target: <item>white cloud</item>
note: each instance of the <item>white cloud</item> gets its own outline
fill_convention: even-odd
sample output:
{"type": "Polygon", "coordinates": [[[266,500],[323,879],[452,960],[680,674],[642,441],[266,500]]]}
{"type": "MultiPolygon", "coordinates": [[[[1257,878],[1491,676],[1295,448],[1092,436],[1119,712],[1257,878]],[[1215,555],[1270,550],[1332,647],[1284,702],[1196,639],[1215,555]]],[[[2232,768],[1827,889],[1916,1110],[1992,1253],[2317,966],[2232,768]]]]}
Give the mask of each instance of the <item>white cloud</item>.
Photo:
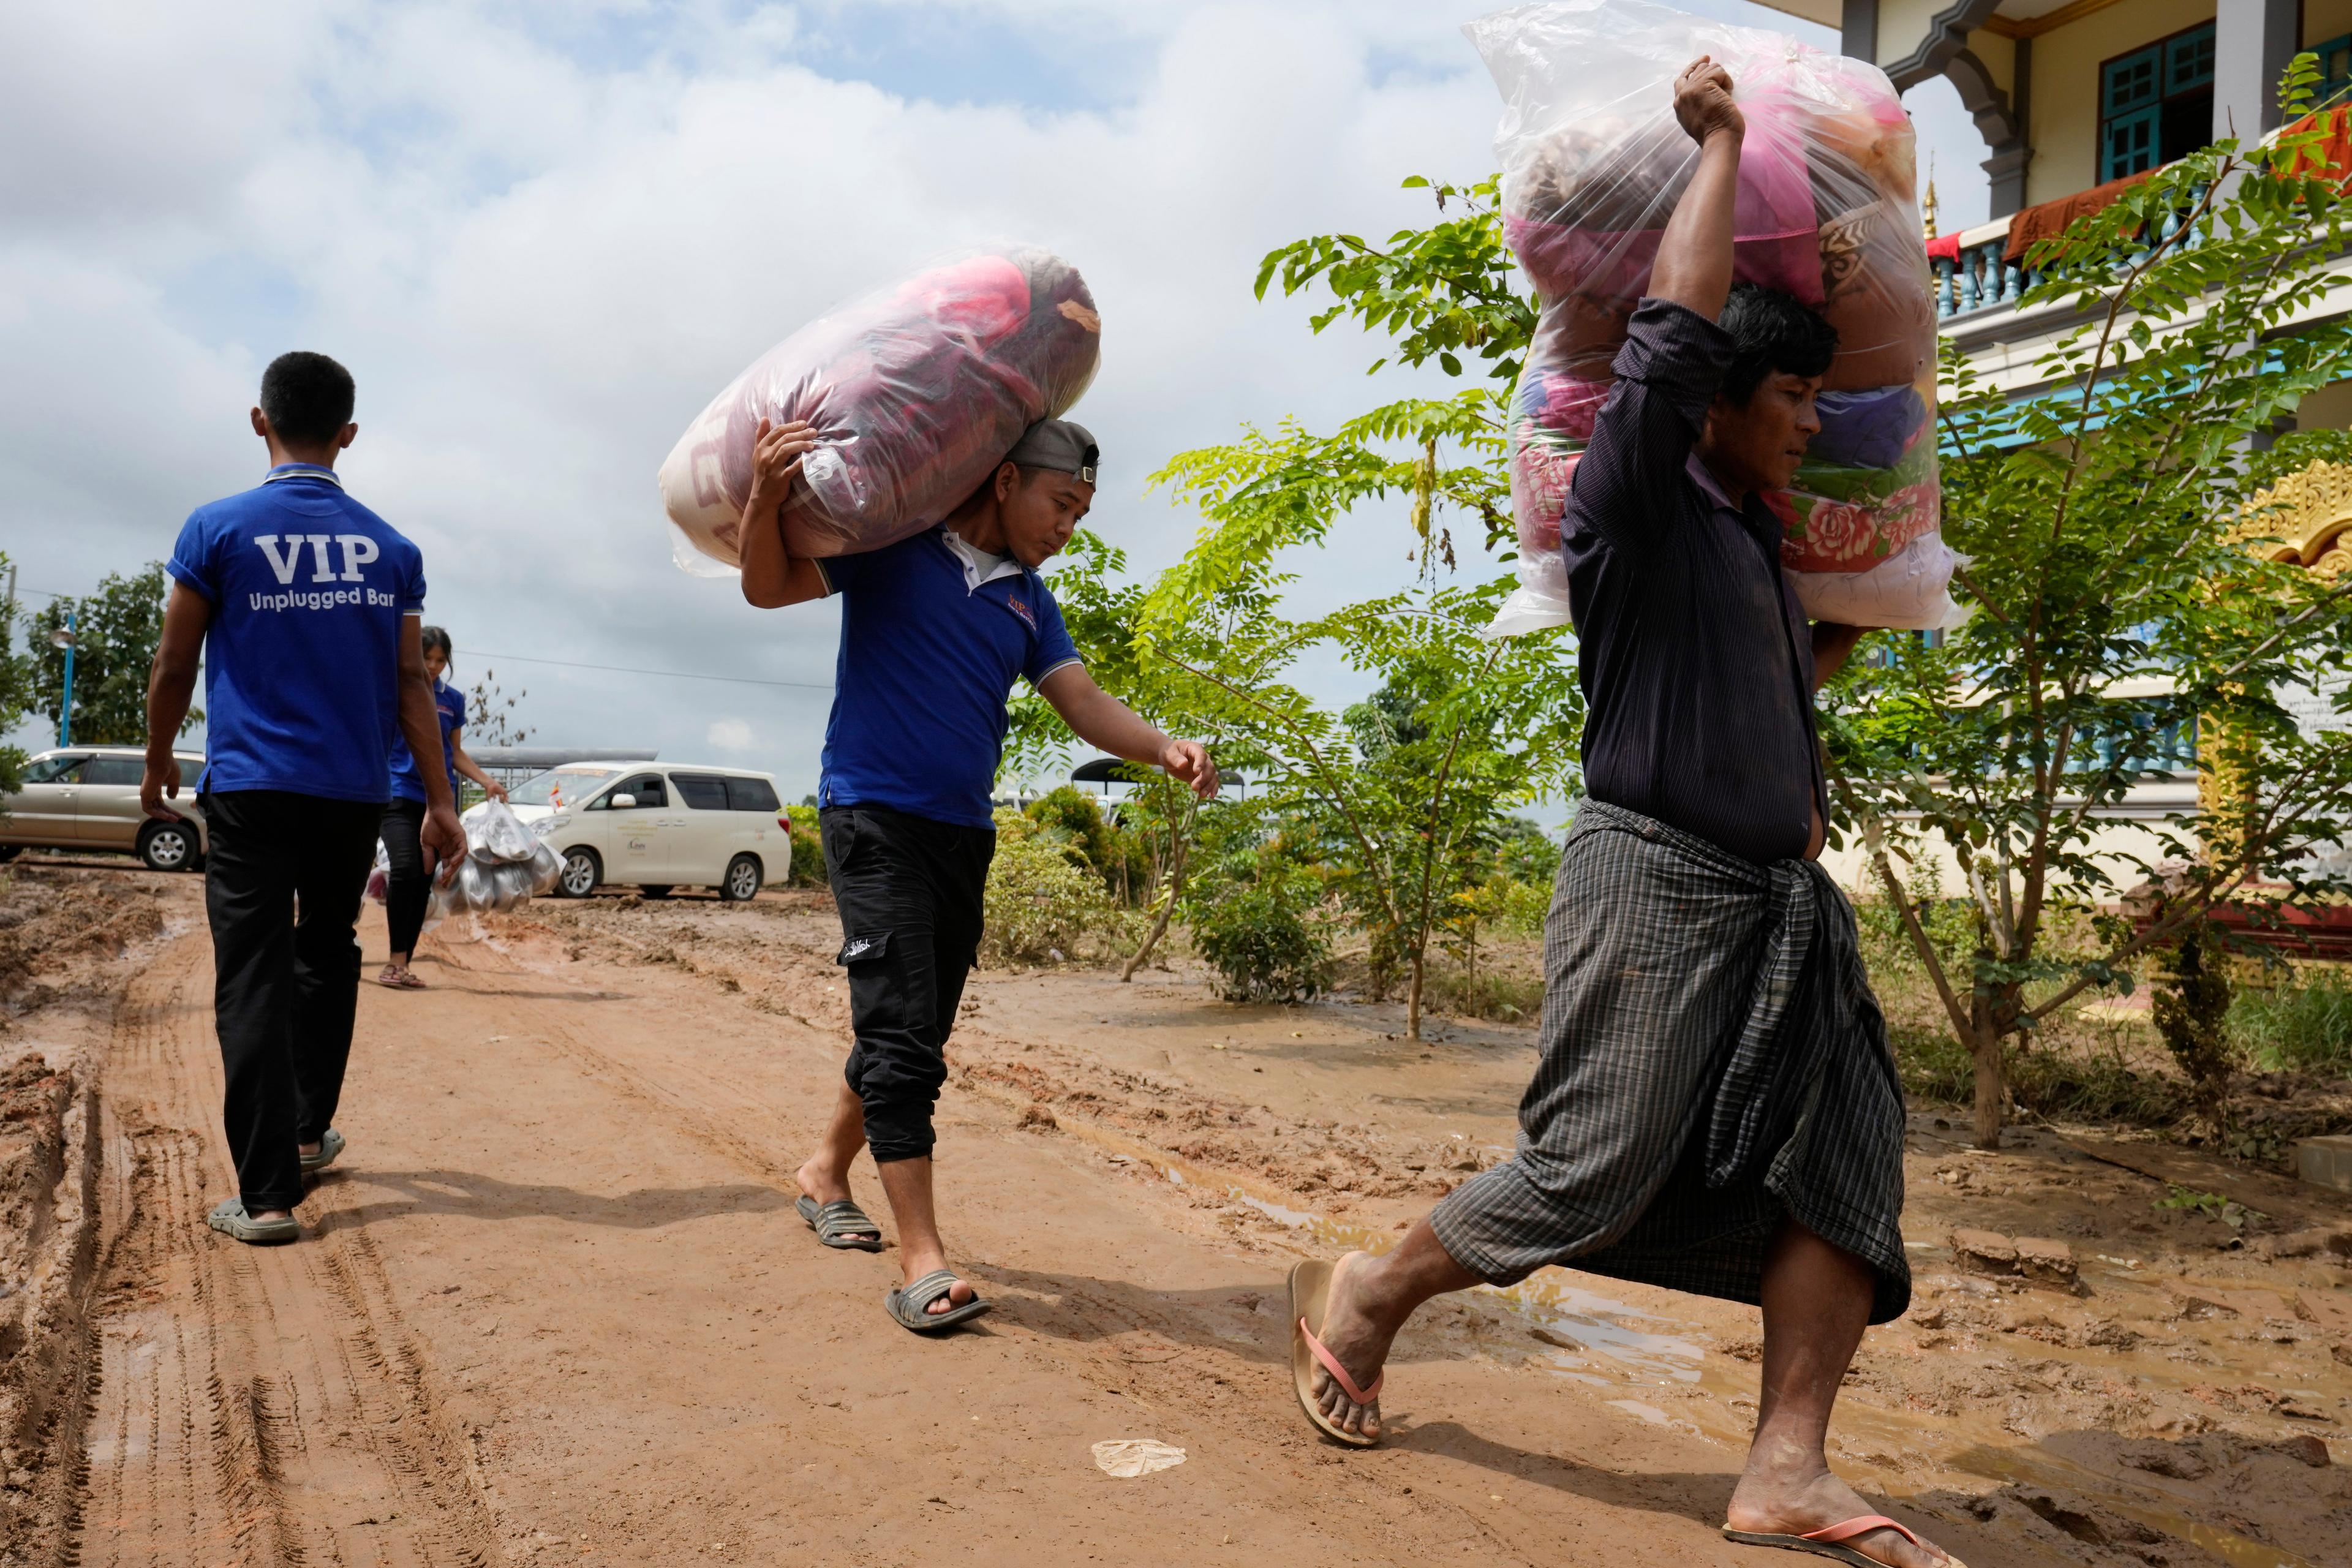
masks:
{"type": "MultiPolygon", "coordinates": [[[[202,7],[100,1],[0,10],[0,199],[11,215],[0,253],[0,542],[33,587],[76,593],[164,554],[189,509],[257,478],[262,456],[243,425],[262,363],[291,346],[334,353],[359,379],[361,438],[344,462],[352,489],[425,547],[433,617],[527,697],[523,720],[545,743],[727,747],[775,772],[794,795],[814,785],[834,660],[835,607],[755,612],[728,584],[675,573],[652,477],[684,423],[742,365],[810,316],[961,242],[1010,234],[1055,246],[1085,269],[1105,313],[1105,366],[1079,412],[1104,442],[1108,479],[1093,521],[1145,570],[1175,559],[1194,528],[1142,482],[1171,453],[1290,413],[1325,427],[1364,404],[1370,348],[1343,329],[1309,336],[1305,301],[1255,301],[1249,286],[1263,251],[1313,231],[1385,233],[1427,210],[1400,177],[1483,173],[1497,105],[1453,14],[1399,0],[1267,6],[1086,0],[938,0],[898,5],[886,30],[856,5],[434,3],[202,7]],[[935,33],[947,18],[992,50],[984,68],[893,50],[873,40],[935,33]],[[532,663],[534,658],[779,683],[750,687],[532,663]]],[[[1363,547],[1315,557],[1298,591],[1317,603],[1393,583],[1406,571],[1402,509],[1357,520],[1363,547]]]]}

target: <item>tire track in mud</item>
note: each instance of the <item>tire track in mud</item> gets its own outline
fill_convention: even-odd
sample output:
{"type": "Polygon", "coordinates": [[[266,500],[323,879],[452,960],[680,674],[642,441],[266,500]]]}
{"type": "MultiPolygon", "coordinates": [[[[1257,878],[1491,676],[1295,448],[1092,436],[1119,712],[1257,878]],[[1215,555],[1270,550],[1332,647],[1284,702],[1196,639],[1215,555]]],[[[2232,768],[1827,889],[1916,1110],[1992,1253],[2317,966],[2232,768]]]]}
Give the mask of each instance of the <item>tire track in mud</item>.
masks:
{"type": "Polygon", "coordinates": [[[64,1559],[90,1568],[352,1565],[383,1568],[473,1568],[504,1561],[466,1441],[444,1415],[425,1351],[402,1319],[374,1247],[362,1231],[336,1224],[345,1207],[330,1180],[302,1205],[310,1237],[289,1248],[249,1249],[210,1233],[203,1216],[230,1180],[211,1152],[219,1078],[204,994],[204,942],[178,943],[131,986],[107,1083],[134,1155],[132,1217],[110,1247],[94,1319],[98,1368],[89,1395],[79,1491],[64,1559]]]}

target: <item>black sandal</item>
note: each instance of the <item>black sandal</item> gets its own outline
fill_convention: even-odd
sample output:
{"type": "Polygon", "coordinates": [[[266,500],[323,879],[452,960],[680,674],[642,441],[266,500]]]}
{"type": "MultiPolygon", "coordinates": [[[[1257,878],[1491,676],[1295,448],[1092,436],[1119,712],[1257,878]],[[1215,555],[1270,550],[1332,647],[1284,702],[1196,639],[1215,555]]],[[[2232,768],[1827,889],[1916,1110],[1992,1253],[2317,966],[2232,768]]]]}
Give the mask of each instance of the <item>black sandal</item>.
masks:
{"type": "Polygon", "coordinates": [[[975,1296],[972,1300],[935,1315],[925,1310],[931,1302],[945,1298],[961,1277],[945,1268],[929,1272],[901,1289],[891,1289],[886,1300],[886,1307],[894,1321],[912,1331],[926,1334],[938,1333],[990,1312],[993,1303],[975,1296]]]}
{"type": "Polygon", "coordinates": [[[846,1198],[819,1205],[813,1198],[803,1194],[796,1199],[795,1210],[816,1233],[823,1246],[838,1249],[856,1249],[879,1253],[884,1247],[879,1226],[854,1203],[846,1198]]]}

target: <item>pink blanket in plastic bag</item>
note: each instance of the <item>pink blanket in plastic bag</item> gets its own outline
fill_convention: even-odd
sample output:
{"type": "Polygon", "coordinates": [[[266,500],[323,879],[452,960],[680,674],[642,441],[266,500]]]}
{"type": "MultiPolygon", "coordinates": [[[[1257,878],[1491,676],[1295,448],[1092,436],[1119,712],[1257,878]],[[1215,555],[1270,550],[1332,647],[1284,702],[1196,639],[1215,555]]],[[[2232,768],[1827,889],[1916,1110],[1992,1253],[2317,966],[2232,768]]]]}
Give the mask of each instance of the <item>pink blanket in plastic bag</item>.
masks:
{"type": "Polygon", "coordinates": [[[1920,628],[1954,625],[1962,616],[1948,591],[1956,559],[1940,540],[1935,438],[1935,316],[1913,185],[1913,132],[1896,94],[1877,68],[1767,32],[1717,24],[1636,0],[1566,0],[1496,14],[1467,26],[1507,103],[1498,137],[1505,237],[1538,293],[1538,322],[1508,416],[1521,583],[1488,631],[1499,637],[1566,623],[1570,617],[1559,534],[1561,509],[1667,222],[1696,164],[1697,150],[1672,115],[1672,81],[1700,53],[1727,65],[1748,123],[1735,215],[1735,276],[1790,293],[1822,313],[1841,337],[1819,405],[1823,426],[1791,490],[1765,498],[1787,530],[1782,557],[1809,616],[1852,624],[1920,628]]]}
{"type": "Polygon", "coordinates": [[[718,395],[682,437],[662,466],[659,482],[680,567],[698,575],[721,574],[738,565],[738,536],[759,422],[810,421],[823,445],[807,456],[782,515],[791,552],[818,558],[875,550],[935,523],[983,481],[1030,423],[1066,413],[1088,385],[1098,362],[1099,321],[1085,281],[1073,267],[1042,249],[1005,247],[962,256],[833,310],[772,349],[718,395]]]}

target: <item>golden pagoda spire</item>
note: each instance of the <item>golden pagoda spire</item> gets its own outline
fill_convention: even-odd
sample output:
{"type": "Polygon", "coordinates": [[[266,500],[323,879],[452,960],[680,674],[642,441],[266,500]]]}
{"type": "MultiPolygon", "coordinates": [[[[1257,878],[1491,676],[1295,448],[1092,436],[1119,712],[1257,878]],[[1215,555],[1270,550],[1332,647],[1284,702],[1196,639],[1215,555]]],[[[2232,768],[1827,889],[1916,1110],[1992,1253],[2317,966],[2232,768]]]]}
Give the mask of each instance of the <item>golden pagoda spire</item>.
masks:
{"type": "Polygon", "coordinates": [[[1929,174],[1922,206],[1924,238],[1932,241],[1937,237],[1937,219],[1938,204],[1934,177],[1934,154],[1931,150],[1929,174]]]}

